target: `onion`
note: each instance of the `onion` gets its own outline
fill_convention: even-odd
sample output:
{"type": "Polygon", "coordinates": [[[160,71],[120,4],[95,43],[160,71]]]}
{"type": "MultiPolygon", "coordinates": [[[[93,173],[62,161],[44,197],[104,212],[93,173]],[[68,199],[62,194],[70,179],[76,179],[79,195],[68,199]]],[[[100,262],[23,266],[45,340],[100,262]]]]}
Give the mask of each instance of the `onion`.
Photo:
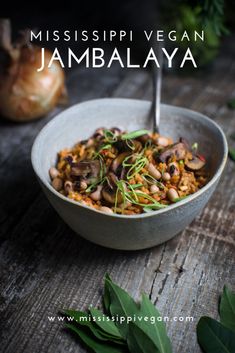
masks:
{"type": "Polygon", "coordinates": [[[67,96],[65,86],[65,77],[63,69],[58,63],[54,61],[49,69],[47,65],[51,57],[51,52],[45,48],[45,68],[39,72],[37,70],[41,64],[41,48],[35,45],[30,44],[27,40],[27,32],[24,32],[24,36],[17,42],[13,46],[11,42],[11,33],[10,22],[7,20],[0,20],[0,43],[1,57],[0,88],[0,114],[11,120],[18,121],[27,121],[39,118],[48,113],[59,103],[64,102],[67,96]]]}

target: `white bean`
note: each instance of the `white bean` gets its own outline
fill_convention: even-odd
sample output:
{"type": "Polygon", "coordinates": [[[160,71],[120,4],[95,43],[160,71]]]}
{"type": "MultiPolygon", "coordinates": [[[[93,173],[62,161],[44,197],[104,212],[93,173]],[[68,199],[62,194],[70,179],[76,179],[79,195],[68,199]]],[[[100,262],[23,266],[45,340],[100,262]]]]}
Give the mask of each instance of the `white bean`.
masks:
{"type": "Polygon", "coordinates": [[[87,184],[83,179],[80,183],[80,187],[82,190],[86,190],[87,186],[87,184]]]}
{"type": "Polygon", "coordinates": [[[63,183],[61,179],[59,178],[54,178],[52,182],[52,185],[55,190],[60,191],[62,189],[63,185],[63,183]]]}
{"type": "Polygon", "coordinates": [[[170,201],[175,202],[173,201],[179,197],[179,196],[177,192],[174,188],[170,188],[167,192],[167,196],[170,201]]]}
{"type": "Polygon", "coordinates": [[[161,174],[157,168],[151,163],[149,163],[147,167],[148,170],[150,175],[156,179],[159,180],[161,178],[161,174]]]}
{"type": "Polygon", "coordinates": [[[150,189],[151,193],[156,193],[160,190],[158,186],[156,185],[151,185],[150,189]]]}
{"type": "Polygon", "coordinates": [[[105,206],[101,206],[103,207],[100,207],[100,211],[101,211],[108,214],[112,214],[113,212],[111,208],[105,206]]]}
{"type": "Polygon", "coordinates": [[[55,167],[51,167],[49,170],[49,174],[52,180],[58,177],[60,173],[59,172],[55,167]]]}
{"type": "Polygon", "coordinates": [[[72,182],[67,180],[64,184],[64,188],[67,194],[69,194],[72,190],[73,192],[73,186],[72,182]]]}
{"type": "Polygon", "coordinates": [[[165,181],[169,181],[171,179],[171,175],[167,172],[164,172],[162,176],[162,179],[165,181]]]}

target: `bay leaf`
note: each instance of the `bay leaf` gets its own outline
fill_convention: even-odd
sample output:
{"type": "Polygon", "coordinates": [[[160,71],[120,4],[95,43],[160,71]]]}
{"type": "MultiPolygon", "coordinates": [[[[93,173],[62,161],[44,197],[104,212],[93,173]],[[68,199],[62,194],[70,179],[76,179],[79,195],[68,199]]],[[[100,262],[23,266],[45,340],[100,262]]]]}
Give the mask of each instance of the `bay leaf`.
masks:
{"type": "Polygon", "coordinates": [[[208,317],[201,317],[197,325],[197,335],[198,341],[201,347],[205,353],[235,353],[235,336],[234,332],[224,326],[224,325],[213,319],[208,317]]]}
{"type": "Polygon", "coordinates": [[[145,331],[144,331],[133,322],[129,322],[129,328],[127,337],[127,341],[128,347],[131,353],[160,353],[160,352],[152,340],[146,333],[145,331]]]}
{"type": "Polygon", "coordinates": [[[100,327],[104,332],[108,334],[114,338],[118,339],[122,339],[122,337],[117,327],[111,319],[105,315],[99,310],[95,308],[91,307],[89,309],[92,316],[95,320],[96,325],[100,327]]]}
{"type": "MultiPolygon", "coordinates": [[[[139,308],[132,297],[124,290],[113,282],[109,280],[106,277],[105,282],[105,283],[109,292],[111,301],[110,304],[110,311],[112,316],[117,316],[118,318],[122,317],[124,318],[131,317],[133,318],[135,314],[137,314],[139,310],[139,308]]],[[[128,329],[128,324],[126,319],[121,323],[119,319],[118,321],[117,319],[116,324],[123,338],[126,338],[128,329]]]]}
{"type": "Polygon", "coordinates": [[[219,308],[220,316],[220,320],[223,325],[232,330],[235,331],[235,293],[234,293],[226,286],[225,286],[222,294],[219,308]]]}
{"type": "Polygon", "coordinates": [[[141,303],[140,308],[140,312],[139,316],[148,318],[148,321],[142,320],[136,322],[136,325],[142,329],[152,340],[157,347],[160,353],[172,353],[172,349],[170,340],[167,334],[165,322],[157,318],[161,319],[161,315],[157,309],[145,294],[143,294],[141,303]],[[155,323],[151,323],[150,318],[154,319],[155,323]]]}
{"type": "Polygon", "coordinates": [[[106,280],[112,282],[112,281],[108,273],[107,272],[105,276],[104,289],[103,302],[104,308],[107,314],[111,313],[110,312],[110,295],[108,287],[106,280]]]}
{"type": "MultiPolygon", "coordinates": [[[[95,325],[92,321],[89,321],[89,315],[86,313],[81,311],[69,310],[64,310],[64,313],[69,316],[74,318],[74,319],[78,326],[79,325],[87,327],[97,339],[104,341],[108,341],[109,339],[110,338],[106,337],[103,335],[101,330],[97,327],[95,325]],[[86,318],[86,320],[83,319],[86,318]]],[[[77,326],[74,324],[73,324],[73,325],[77,326]]]]}
{"type": "Polygon", "coordinates": [[[93,352],[98,353],[126,353],[128,352],[126,348],[122,346],[118,345],[117,346],[110,344],[112,343],[105,342],[101,342],[97,341],[94,337],[91,337],[91,335],[87,333],[83,330],[79,329],[76,325],[72,324],[66,324],[65,326],[70,330],[80,337],[80,338],[86,346],[93,350],[93,352]]]}

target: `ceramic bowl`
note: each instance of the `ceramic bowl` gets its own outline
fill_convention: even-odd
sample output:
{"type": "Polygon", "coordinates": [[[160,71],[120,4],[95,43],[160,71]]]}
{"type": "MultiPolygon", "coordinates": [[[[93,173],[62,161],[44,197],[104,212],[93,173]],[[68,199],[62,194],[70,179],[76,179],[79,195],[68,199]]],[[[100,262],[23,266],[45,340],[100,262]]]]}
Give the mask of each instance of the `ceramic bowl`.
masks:
{"type": "Polygon", "coordinates": [[[142,128],[152,129],[149,119],[150,102],[141,100],[108,98],[88,101],[74,106],[62,112],[47,124],[40,132],[35,140],[32,150],[32,165],[44,192],[54,208],[65,222],[78,234],[90,241],[106,247],[127,250],[134,250],[152,247],[167,241],[185,228],[202,210],[215,190],[222,172],[225,166],[227,155],[227,144],[224,134],[218,125],[207,117],[197,112],[182,108],[168,105],[161,105],[161,123],[160,128],[161,134],[172,137],[176,141],[182,136],[193,143],[197,142],[201,151],[206,158],[210,176],[209,182],[199,191],[183,200],[168,207],[160,210],[133,216],[113,215],[106,214],[80,204],[63,196],[52,188],[48,172],[49,168],[55,165],[57,157],[57,152],[66,147],[71,147],[78,141],[90,136],[96,128],[103,126],[109,128],[115,126],[131,131],[142,128]]]}

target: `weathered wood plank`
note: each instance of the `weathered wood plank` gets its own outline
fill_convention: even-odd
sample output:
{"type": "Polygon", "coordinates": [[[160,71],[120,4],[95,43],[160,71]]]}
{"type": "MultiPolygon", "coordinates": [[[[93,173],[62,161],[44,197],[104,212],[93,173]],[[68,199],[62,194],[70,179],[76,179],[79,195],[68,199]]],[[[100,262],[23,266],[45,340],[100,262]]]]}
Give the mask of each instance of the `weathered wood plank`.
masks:
{"type": "MultiPolygon", "coordinates": [[[[175,316],[194,316],[194,323],[176,323],[172,321],[167,324],[174,348],[174,352],[184,352],[199,353],[195,335],[195,325],[200,315],[211,315],[217,318],[217,299],[225,282],[235,289],[234,246],[235,222],[234,218],[235,196],[231,191],[235,188],[234,164],[230,161],[216,193],[202,214],[183,232],[167,243],[153,249],[135,252],[119,252],[99,247],[89,243],[75,235],[59,218],[39,190],[31,171],[29,161],[29,152],[32,141],[37,131],[47,121],[43,121],[23,127],[6,125],[0,132],[0,146],[8,149],[4,157],[5,163],[0,166],[0,182],[3,187],[0,191],[1,206],[5,213],[2,217],[1,231],[4,235],[4,241],[0,248],[1,281],[0,285],[1,335],[1,351],[5,353],[16,353],[73,352],[85,352],[74,339],[64,333],[62,329],[63,323],[49,323],[47,315],[55,316],[62,307],[86,308],[90,304],[99,305],[104,273],[109,272],[116,281],[138,299],[142,291],[146,291],[164,315],[175,316]],[[11,140],[18,131],[20,135],[16,141],[11,140]],[[17,172],[12,175],[12,168],[16,165],[17,172]]],[[[164,101],[193,108],[208,114],[223,126],[228,135],[235,130],[235,115],[224,105],[234,91],[233,85],[234,69],[233,59],[228,56],[222,56],[215,63],[216,71],[205,75],[203,79],[167,75],[164,81],[164,101]]],[[[151,80],[146,72],[135,71],[124,73],[115,68],[112,79],[109,72],[105,78],[105,73],[92,72],[87,80],[88,71],[80,73],[80,84],[76,87],[77,73],[71,75],[69,84],[71,88],[72,103],[76,102],[78,96],[80,100],[109,95],[151,99],[151,80]]]]}

